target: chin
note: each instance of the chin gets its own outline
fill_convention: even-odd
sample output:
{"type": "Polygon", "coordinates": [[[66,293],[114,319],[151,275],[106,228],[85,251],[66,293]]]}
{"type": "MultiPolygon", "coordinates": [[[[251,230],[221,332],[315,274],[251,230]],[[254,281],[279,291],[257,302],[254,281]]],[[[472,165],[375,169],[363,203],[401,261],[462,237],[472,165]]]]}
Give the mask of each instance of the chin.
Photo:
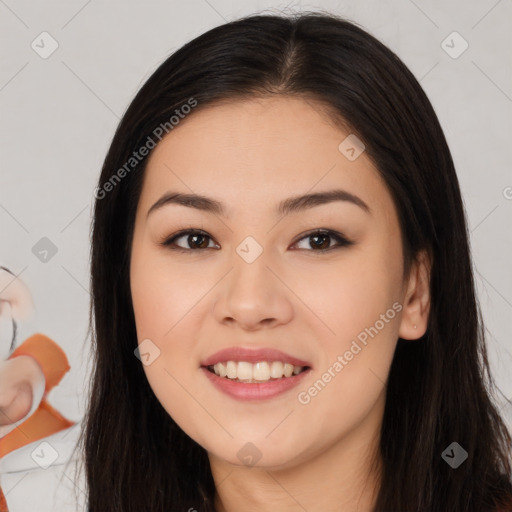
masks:
{"type": "Polygon", "coordinates": [[[264,435],[252,441],[241,441],[239,436],[235,439],[229,441],[222,446],[206,447],[207,451],[215,457],[235,466],[260,468],[270,470],[277,470],[290,468],[297,464],[298,460],[304,449],[304,442],[295,447],[291,446],[284,447],[282,440],[277,439],[271,442],[264,435]],[[297,449],[299,445],[301,449],[300,455],[297,449]]]}

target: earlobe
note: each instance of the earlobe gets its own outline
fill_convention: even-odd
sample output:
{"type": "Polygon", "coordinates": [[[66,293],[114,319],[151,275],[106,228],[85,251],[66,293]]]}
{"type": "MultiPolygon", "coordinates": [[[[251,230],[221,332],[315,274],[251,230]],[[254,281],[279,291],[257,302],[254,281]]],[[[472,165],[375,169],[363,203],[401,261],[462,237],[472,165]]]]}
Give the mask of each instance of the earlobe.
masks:
{"type": "Polygon", "coordinates": [[[408,340],[415,340],[421,338],[425,333],[427,329],[430,307],[430,280],[431,262],[426,251],[420,251],[413,262],[408,280],[407,290],[403,302],[403,312],[399,332],[399,337],[408,340]]]}

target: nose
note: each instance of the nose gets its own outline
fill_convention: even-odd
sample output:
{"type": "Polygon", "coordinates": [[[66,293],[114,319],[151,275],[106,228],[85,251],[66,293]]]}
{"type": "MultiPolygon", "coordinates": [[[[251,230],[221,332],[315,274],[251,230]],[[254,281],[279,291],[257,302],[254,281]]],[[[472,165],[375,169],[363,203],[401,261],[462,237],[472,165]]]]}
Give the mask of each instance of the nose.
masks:
{"type": "Polygon", "coordinates": [[[280,271],[274,264],[274,269],[264,251],[259,257],[249,263],[237,254],[234,255],[232,269],[221,282],[217,290],[212,307],[212,313],[218,322],[228,325],[236,325],[247,331],[252,331],[284,324],[290,322],[293,316],[292,292],[283,282],[283,277],[279,276],[280,271]]]}

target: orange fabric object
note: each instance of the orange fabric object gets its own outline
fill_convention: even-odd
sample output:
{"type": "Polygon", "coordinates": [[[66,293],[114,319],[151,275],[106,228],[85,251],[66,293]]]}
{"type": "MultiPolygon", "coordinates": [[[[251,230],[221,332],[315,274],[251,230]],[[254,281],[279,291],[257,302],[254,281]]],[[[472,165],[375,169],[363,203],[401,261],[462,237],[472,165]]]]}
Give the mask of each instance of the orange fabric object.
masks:
{"type": "Polygon", "coordinates": [[[33,357],[39,364],[45,376],[46,382],[44,395],[39,406],[32,415],[0,440],[0,458],[13,451],[23,446],[58,432],[75,424],[64,417],[46,401],[46,395],[52,388],[58,384],[70,368],[65,352],[52,340],[43,334],[37,333],[26,339],[20,346],[15,349],[9,358],[25,355],[33,357]]]}
{"type": "Polygon", "coordinates": [[[41,367],[46,379],[46,384],[45,393],[57,385],[70,368],[65,352],[51,339],[43,334],[37,333],[28,338],[13,351],[9,358],[10,359],[17,356],[24,355],[32,356],[38,362],[41,367]]]}
{"type": "Polygon", "coordinates": [[[8,512],[8,509],[6,499],[0,487],[0,512],[8,512]]]}
{"type": "MultiPolygon", "coordinates": [[[[23,446],[53,434],[75,424],[64,417],[46,401],[46,395],[52,388],[58,384],[70,368],[65,352],[52,340],[46,336],[38,333],[26,339],[20,346],[15,349],[9,358],[25,355],[33,357],[41,368],[45,377],[45,390],[41,401],[38,407],[31,416],[0,440],[0,458],[9,453],[23,446]]],[[[9,512],[5,497],[0,487],[0,512],[9,512]]]]}

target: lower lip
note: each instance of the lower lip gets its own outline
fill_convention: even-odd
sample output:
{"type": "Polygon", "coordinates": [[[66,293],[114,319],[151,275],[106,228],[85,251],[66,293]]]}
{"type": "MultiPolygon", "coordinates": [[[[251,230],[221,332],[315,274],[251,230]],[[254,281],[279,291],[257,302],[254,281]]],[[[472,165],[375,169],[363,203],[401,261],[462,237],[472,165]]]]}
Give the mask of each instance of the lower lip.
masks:
{"type": "Polygon", "coordinates": [[[210,371],[205,367],[201,367],[208,378],[216,388],[233,398],[244,401],[253,400],[265,400],[282,394],[298,385],[305,377],[310,372],[310,368],[297,375],[292,376],[261,383],[249,383],[237,382],[224,377],[220,377],[210,371]]]}

